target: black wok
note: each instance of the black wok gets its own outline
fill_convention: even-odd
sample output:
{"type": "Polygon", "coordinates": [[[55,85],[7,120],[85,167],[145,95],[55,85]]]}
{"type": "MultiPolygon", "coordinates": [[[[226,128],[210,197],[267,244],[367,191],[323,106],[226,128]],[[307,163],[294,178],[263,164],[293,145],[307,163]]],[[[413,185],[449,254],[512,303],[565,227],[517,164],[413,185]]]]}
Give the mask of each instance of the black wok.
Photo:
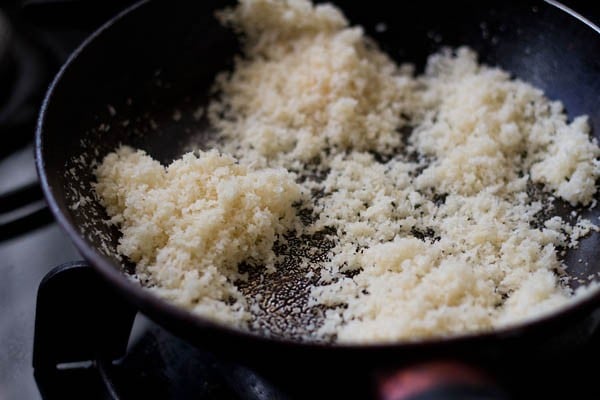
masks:
{"type": "MultiPolygon", "coordinates": [[[[600,305],[600,288],[587,298],[549,316],[495,332],[393,344],[351,345],[304,343],[288,338],[270,338],[221,326],[165,302],[127,279],[114,252],[119,236],[118,230],[102,223],[107,214],[95,200],[73,208],[78,195],[92,192],[93,172],[88,161],[99,159],[122,143],[143,149],[162,162],[169,162],[184,153],[192,136],[201,142],[207,123],[192,116],[197,107],[208,102],[211,84],[216,73],[232,67],[232,58],[239,48],[235,36],[217,23],[212,14],[226,2],[214,1],[140,2],[115,18],[90,37],[71,57],[51,85],[41,111],[36,136],[37,165],[43,188],[52,212],[85,258],[124,300],[169,330],[196,345],[278,377],[310,379],[314,383],[340,376],[346,379],[379,369],[434,357],[449,357],[483,363],[501,358],[534,356],[551,352],[556,341],[568,342],[573,331],[585,331],[589,314],[600,305]],[[181,112],[182,119],[173,118],[173,112],[181,112]],[[79,158],[87,163],[73,162],[79,158]]],[[[596,138],[600,127],[600,30],[573,16],[554,3],[534,0],[518,2],[495,1],[407,2],[401,6],[397,2],[373,0],[368,2],[338,2],[351,21],[363,26],[393,58],[422,66],[428,54],[445,45],[456,46],[465,44],[478,51],[483,62],[502,67],[521,79],[543,89],[548,97],[563,101],[570,117],[588,113],[596,138]],[[382,21],[388,26],[386,32],[378,32],[373,28],[382,21]]],[[[574,288],[590,275],[600,273],[600,235],[594,233],[582,241],[578,249],[570,251],[565,258],[574,288]]],[[[597,221],[599,210],[582,210],[583,216],[597,221]]],[[[559,207],[559,212],[568,213],[568,209],[559,207]]]]}

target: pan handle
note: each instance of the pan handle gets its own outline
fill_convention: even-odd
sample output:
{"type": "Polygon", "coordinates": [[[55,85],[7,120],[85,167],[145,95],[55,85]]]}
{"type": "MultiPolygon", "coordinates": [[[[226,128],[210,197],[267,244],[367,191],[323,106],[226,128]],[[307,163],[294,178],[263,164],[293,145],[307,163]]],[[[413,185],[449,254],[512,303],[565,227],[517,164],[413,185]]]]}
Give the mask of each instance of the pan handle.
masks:
{"type": "Polygon", "coordinates": [[[487,400],[505,400],[510,397],[496,385],[491,378],[474,367],[455,361],[431,361],[423,363],[416,364],[400,370],[381,375],[377,380],[378,399],[383,400],[487,400]]]}

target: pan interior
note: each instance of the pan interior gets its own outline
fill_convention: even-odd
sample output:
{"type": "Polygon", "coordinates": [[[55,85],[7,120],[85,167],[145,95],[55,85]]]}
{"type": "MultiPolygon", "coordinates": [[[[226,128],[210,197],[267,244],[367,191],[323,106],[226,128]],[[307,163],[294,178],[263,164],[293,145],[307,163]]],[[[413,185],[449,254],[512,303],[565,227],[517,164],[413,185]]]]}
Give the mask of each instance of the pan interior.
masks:
{"type": "MultiPolygon", "coordinates": [[[[214,135],[203,111],[213,95],[210,89],[216,72],[231,69],[234,55],[238,52],[238,44],[233,34],[221,27],[213,17],[213,11],[223,6],[222,2],[175,2],[169,7],[151,2],[144,5],[116,23],[89,43],[68,67],[55,88],[48,109],[44,128],[46,172],[62,211],[92,246],[111,259],[116,269],[124,264],[116,252],[120,233],[116,227],[106,224],[107,215],[96,199],[92,186],[94,165],[121,143],[144,150],[166,165],[188,150],[191,142],[201,147],[214,135]],[[157,21],[178,21],[164,25],[158,32],[155,28],[157,21]]],[[[564,101],[569,117],[589,113],[594,136],[598,136],[600,100],[599,63],[589,60],[600,53],[600,41],[596,33],[548,4],[495,2],[483,5],[478,2],[469,2],[462,8],[465,12],[451,21],[443,16],[454,14],[456,3],[440,5],[433,13],[426,4],[406,4],[406,12],[398,14],[391,2],[374,1],[367,11],[356,2],[338,2],[353,23],[359,23],[396,61],[413,62],[421,68],[427,55],[444,46],[468,45],[478,51],[482,62],[504,68],[519,78],[543,89],[548,97],[564,101]],[[384,33],[375,28],[383,22],[388,28],[384,33]]],[[[309,287],[318,277],[308,278],[299,260],[308,257],[316,269],[332,245],[322,234],[292,240],[288,246],[276,246],[275,251],[286,256],[276,273],[240,285],[240,290],[247,295],[261,294],[258,325],[271,335],[298,340],[305,335],[307,327],[318,325],[323,316],[323,309],[307,305],[309,287]]],[[[600,234],[593,233],[581,241],[578,248],[566,250],[564,256],[571,287],[576,288],[599,273],[600,234]]],[[[572,207],[558,201],[556,214],[570,222],[572,207]]],[[[597,209],[580,209],[581,216],[595,222],[600,215],[597,209]]],[[[250,266],[240,266],[247,269],[251,277],[257,273],[250,266]]],[[[132,265],[123,265],[131,272],[132,265]]]]}

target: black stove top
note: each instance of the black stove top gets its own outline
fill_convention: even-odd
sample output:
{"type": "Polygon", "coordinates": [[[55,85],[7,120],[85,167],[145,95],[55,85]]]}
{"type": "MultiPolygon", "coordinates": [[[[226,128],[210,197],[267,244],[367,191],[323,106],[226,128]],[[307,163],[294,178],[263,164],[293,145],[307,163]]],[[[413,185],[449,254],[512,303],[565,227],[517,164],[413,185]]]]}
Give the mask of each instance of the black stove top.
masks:
{"type": "MultiPolygon", "coordinates": [[[[212,356],[208,350],[200,350],[175,337],[141,315],[137,315],[127,345],[125,355],[118,363],[108,363],[98,359],[91,362],[63,364],[57,373],[45,374],[43,370],[35,378],[32,365],[35,322],[36,296],[41,280],[55,267],[81,258],[66,236],[54,222],[44,203],[35,172],[32,147],[33,131],[38,108],[47,85],[73,48],[89,33],[131,1],[90,0],[22,0],[2,3],[0,7],[0,345],[0,399],[127,399],[134,398],[189,399],[261,399],[294,398],[293,393],[277,389],[277,383],[269,383],[243,367],[227,363],[212,356]]],[[[494,375],[511,396],[517,398],[541,397],[600,398],[600,389],[595,378],[595,362],[600,358],[600,309],[590,318],[596,321],[596,333],[582,332],[589,339],[580,347],[548,360],[514,360],[514,363],[498,365],[493,368],[494,375]]],[[[591,17],[600,16],[600,12],[592,2],[571,2],[566,2],[591,17]]],[[[314,399],[335,391],[314,387],[314,399]]],[[[44,310],[45,318],[52,319],[52,307],[44,310]]],[[[52,336],[43,341],[45,347],[52,347],[52,336]]]]}

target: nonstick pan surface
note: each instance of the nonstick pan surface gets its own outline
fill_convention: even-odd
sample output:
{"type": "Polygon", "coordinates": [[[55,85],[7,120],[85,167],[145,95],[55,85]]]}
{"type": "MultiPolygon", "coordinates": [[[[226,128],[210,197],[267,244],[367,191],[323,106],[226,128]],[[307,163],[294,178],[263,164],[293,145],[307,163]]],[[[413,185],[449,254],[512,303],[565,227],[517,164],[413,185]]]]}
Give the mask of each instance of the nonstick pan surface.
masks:
{"type": "MultiPolygon", "coordinates": [[[[167,303],[127,279],[115,250],[120,235],[117,229],[104,223],[107,215],[92,195],[93,163],[123,143],[143,149],[163,163],[168,163],[189,149],[191,142],[201,146],[211,132],[207,122],[193,113],[209,102],[212,81],[218,72],[232,67],[233,57],[239,49],[236,37],[214,19],[213,12],[229,3],[218,1],[189,2],[185,1],[161,2],[140,2],[115,18],[93,35],[75,52],[54,81],[43,104],[36,135],[37,167],[51,210],[83,255],[124,299],[167,328],[195,344],[256,364],[287,360],[320,360],[340,368],[358,360],[365,365],[380,365],[432,355],[489,356],[530,351],[570,331],[600,303],[600,290],[563,310],[529,323],[488,333],[464,335],[452,338],[388,344],[352,345],[301,342],[284,332],[303,327],[303,319],[287,319],[285,303],[302,304],[305,284],[294,271],[276,276],[271,288],[249,288],[270,291],[273,301],[281,303],[282,309],[274,318],[273,325],[282,324],[283,335],[271,337],[221,326],[167,303]],[[91,199],[76,205],[83,194],[91,199]]],[[[479,52],[482,62],[502,67],[521,79],[543,89],[548,97],[563,101],[570,117],[588,113],[595,137],[600,127],[600,32],[546,1],[509,2],[501,1],[409,2],[401,7],[395,2],[376,0],[368,2],[336,2],[354,24],[360,24],[396,61],[413,63],[422,68],[427,56],[441,47],[467,45],[479,52]],[[387,27],[386,32],[377,32],[375,26],[383,21],[387,27]]],[[[573,288],[600,271],[600,235],[593,233],[565,256],[573,288]]],[[[581,216],[596,222],[600,211],[584,209],[581,216]]],[[[570,208],[558,206],[559,214],[569,217],[570,208]]]]}

